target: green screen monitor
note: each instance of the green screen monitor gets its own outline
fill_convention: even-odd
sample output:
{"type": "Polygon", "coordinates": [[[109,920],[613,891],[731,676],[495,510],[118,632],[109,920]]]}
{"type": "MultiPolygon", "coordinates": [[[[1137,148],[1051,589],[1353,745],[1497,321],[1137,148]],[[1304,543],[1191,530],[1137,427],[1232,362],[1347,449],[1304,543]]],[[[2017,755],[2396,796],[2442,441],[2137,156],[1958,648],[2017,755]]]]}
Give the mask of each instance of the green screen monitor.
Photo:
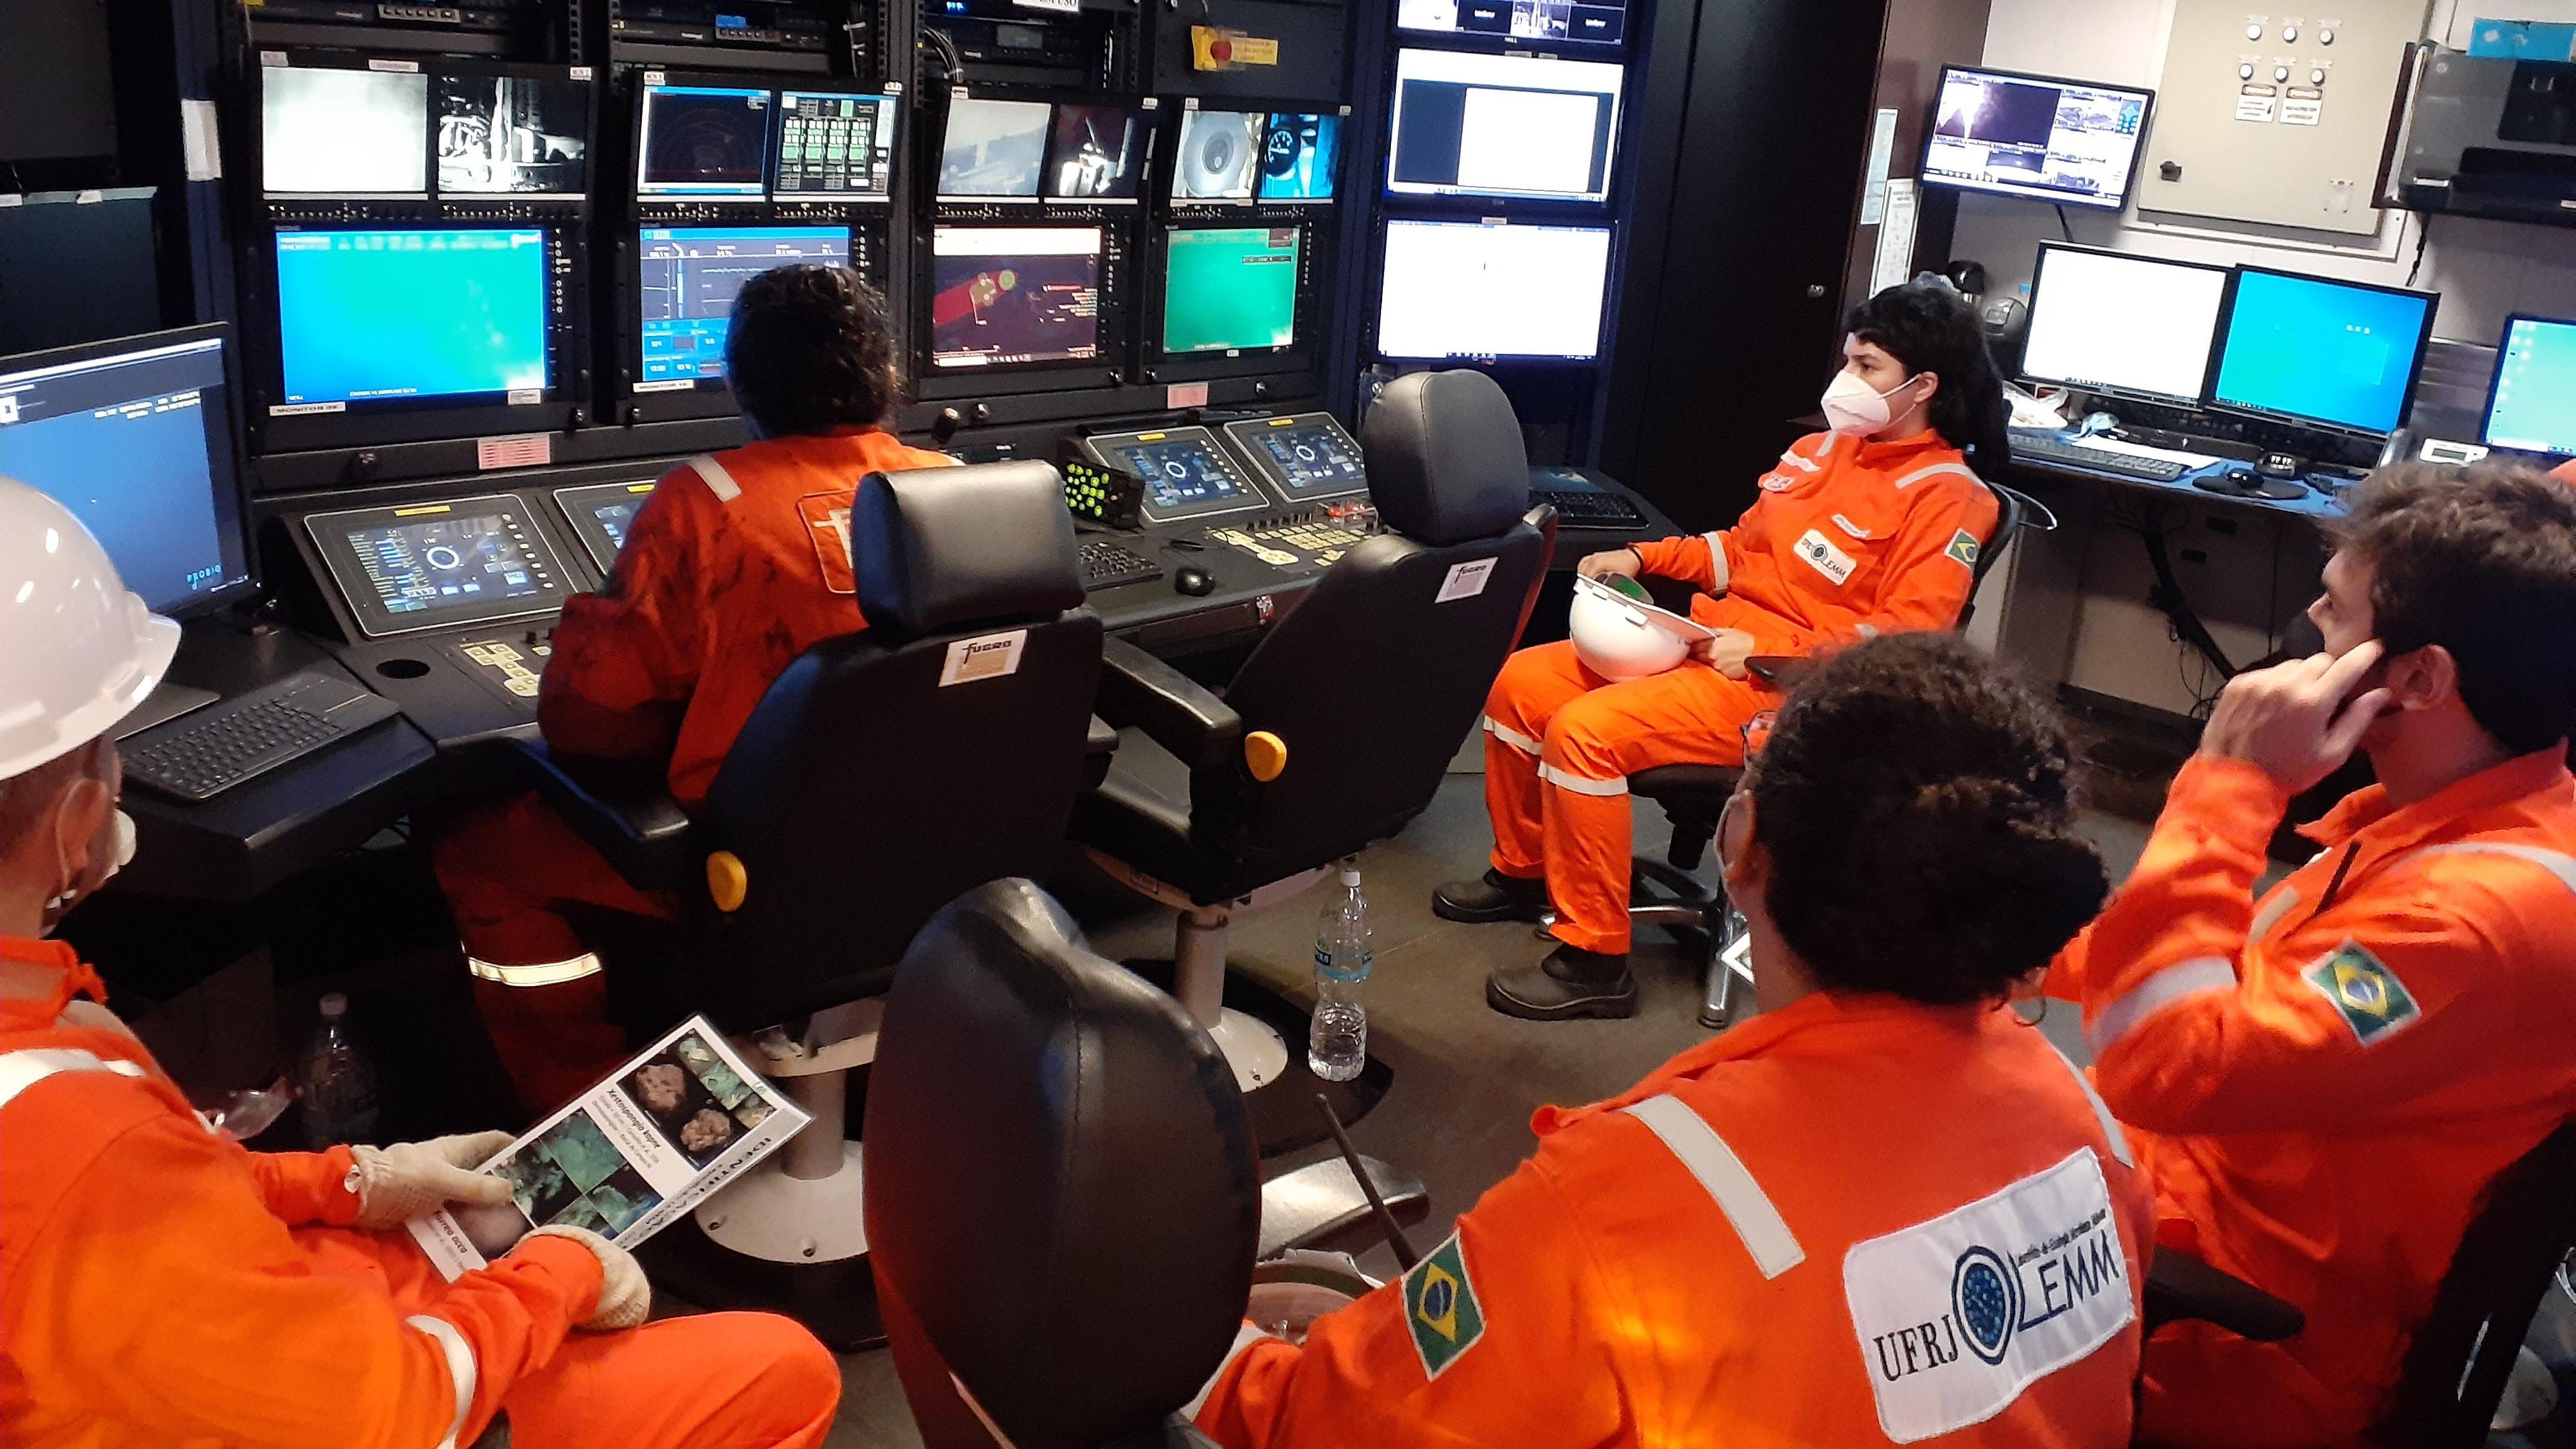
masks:
{"type": "Polygon", "coordinates": [[[1294,343],[1301,240],[1299,227],[1182,227],[1169,230],[1164,281],[1163,352],[1171,356],[1287,348],[1294,343]]]}

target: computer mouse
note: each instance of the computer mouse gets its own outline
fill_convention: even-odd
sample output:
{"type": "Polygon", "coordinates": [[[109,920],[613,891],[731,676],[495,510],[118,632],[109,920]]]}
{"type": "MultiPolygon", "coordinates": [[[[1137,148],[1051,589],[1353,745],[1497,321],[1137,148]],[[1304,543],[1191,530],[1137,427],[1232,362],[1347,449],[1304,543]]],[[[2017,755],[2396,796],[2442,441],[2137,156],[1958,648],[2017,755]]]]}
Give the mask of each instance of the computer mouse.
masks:
{"type": "Polygon", "coordinates": [[[1174,587],[1180,594],[1192,596],[1204,596],[1213,592],[1217,583],[1208,571],[1194,566],[1183,566],[1174,573],[1174,587]]]}

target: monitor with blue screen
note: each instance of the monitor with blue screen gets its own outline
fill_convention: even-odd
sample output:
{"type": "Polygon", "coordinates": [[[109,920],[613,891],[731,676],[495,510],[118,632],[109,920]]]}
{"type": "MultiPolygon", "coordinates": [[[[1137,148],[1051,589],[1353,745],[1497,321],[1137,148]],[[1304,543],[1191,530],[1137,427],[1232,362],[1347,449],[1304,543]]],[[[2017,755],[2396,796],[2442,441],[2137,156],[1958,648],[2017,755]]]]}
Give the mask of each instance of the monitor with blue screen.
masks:
{"type": "Polygon", "coordinates": [[[2337,281],[2240,266],[2232,292],[2210,401],[2221,408],[2364,433],[2387,434],[2405,422],[2438,297],[2429,293],[2337,281]]]}
{"type": "Polygon", "coordinates": [[[0,475],[24,481],[66,505],[99,538],[125,583],[157,613],[183,618],[255,589],[242,519],[223,327],[205,326],[0,359],[0,475]]]}
{"type": "Polygon", "coordinates": [[[639,232],[637,303],[640,353],[637,392],[676,390],[724,378],[724,350],[732,303],[746,281],[762,272],[796,264],[847,266],[852,232],[846,225],[784,226],[647,227],[639,232]]]}
{"type": "Polygon", "coordinates": [[[2489,447],[2550,455],[2576,456],[2576,321],[2517,315],[2509,317],[2498,347],[2497,370],[2492,384],[2482,439],[2489,447]]]}
{"type": "Polygon", "coordinates": [[[283,386],[281,406],[287,414],[392,398],[449,398],[506,393],[512,401],[535,401],[550,387],[548,233],[533,227],[492,229],[282,230],[276,234],[277,293],[283,386]]]}

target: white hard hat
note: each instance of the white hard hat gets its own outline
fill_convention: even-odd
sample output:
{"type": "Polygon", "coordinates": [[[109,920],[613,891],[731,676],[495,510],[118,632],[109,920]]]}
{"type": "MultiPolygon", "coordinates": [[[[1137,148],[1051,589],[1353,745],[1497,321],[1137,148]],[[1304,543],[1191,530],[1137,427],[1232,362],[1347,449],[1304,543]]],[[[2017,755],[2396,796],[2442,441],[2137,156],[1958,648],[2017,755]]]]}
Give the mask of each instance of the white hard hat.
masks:
{"type": "Polygon", "coordinates": [[[1684,661],[1689,647],[1682,637],[1656,624],[1651,609],[1592,579],[1578,577],[1569,620],[1569,633],[1581,662],[1595,673],[1619,682],[1669,671],[1684,661]]]}
{"type": "Polygon", "coordinates": [[[159,684],[179,644],[180,626],[151,612],[143,600],[125,588],[104,549],[66,506],[26,484],[0,476],[0,780],[23,774],[106,733],[159,684]]]}

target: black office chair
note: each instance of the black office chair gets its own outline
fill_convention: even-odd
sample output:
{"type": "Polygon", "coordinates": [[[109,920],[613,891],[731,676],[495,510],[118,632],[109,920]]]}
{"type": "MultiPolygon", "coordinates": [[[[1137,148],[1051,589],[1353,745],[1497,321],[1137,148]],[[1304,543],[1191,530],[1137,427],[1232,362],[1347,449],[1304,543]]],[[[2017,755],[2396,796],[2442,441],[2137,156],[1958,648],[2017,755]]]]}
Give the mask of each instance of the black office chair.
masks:
{"type": "Polygon", "coordinates": [[[896,1367],[927,1449],[1177,1449],[1208,1444],[1176,1415],[1224,1360],[1246,1306],[1262,1213],[1256,1147],[1231,1067],[1173,999],[1088,950],[1057,904],[1025,879],[972,889],[922,928],[895,979],[867,1102],[864,1152],[871,1181],[866,1224],[896,1367]]]}
{"type": "Polygon", "coordinates": [[[856,491],[850,534],[866,631],[813,644],[771,686],[729,752],[702,808],[691,818],[653,784],[523,748],[532,783],[635,885],[676,889],[685,903],[680,926],[599,915],[581,922],[611,961],[612,1012],[632,1031],[655,1032],[696,1011],[730,1034],[755,1034],[752,1059],[817,1120],[786,1147],[704,1204],[696,1222],[732,1255],[709,1254],[728,1271],[690,1274],[689,1297],[779,1299],[839,1346],[874,1338],[873,1313],[842,1284],[800,1270],[825,1263],[863,1269],[860,1154],[843,1131],[849,1072],[872,1057],[882,996],[913,933],[943,904],[983,881],[1044,872],[1055,860],[1084,773],[1103,630],[1084,600],[1070,520],[1052,466],[1027,462],[870,475],[856,491]]]}
{"type": "MultiPolygon", "coordinates": [[[[1233,911],[1277,901],[1309,887],[1337,862],[1398,831],[1429,803],[1527,617],[1546,566],[1554,528],[1552,510],[1527,508],[1528,470],[1517,419],[1499,387],[1479,372],[1412,373],[1390,384],[1368,417],[1363,442],[1373,499],[1387,532],[1352,547],[1262,638],[1221,698],[1144,652],[1115,640],[1106,648],[1099,713],[1123,729],[1109,778],[1077,803],[1073,833],[1122,884],[1180,911],[1174,992],[1224,1049],[1246,1091],[1263,1090],[1251,1108],[1265,1150],[1285,1150],[1323,1135],[1310,1101],[1317,1084],[1284,1036],[1305,1031],[1303,1015],[1285,1001],[1240,987],[1235,995],[1253,1011],[1226,1007],[1226,936],[1233,911]]],[[[1358,1084],[1332,1084],[1346,1114],[1365,1110],[1385,1088],[1385,1069],[1374,1063],[1358,1084]]]]}
{"type": "MultiPolygon", "coordinates": [[[[1638,772],[1627,779],[1631,793],[1662,805],[1673,830],[1664,860],[1641,855],[1633,860],[1631,926],[1664,925],[1698,936],[1705,941],[1701,1024],[1723,1028],[1732,1018],[1738,971],[1750,969],[1727,960],[1735,940],[1728,928],[1729,909],[1722,888],[1704,883],[1695,875],[1715,834],[1719,814],[1741,778],[1740,767],[1678,763],[1638,772]]],[[[2039,506],[2012,489],[1987,483],[1998,504],[1997,520],[1972,567],[1972,589],[1957,625],[1964,629],[1973,610],[1975,592],[2021,530],[2026,509],[2039,506]]],[[[1748,662],[1755,672],[1782,689],[1790,689],[1809,664],[1804,657],[1762,656],[1748,662]]]]}

